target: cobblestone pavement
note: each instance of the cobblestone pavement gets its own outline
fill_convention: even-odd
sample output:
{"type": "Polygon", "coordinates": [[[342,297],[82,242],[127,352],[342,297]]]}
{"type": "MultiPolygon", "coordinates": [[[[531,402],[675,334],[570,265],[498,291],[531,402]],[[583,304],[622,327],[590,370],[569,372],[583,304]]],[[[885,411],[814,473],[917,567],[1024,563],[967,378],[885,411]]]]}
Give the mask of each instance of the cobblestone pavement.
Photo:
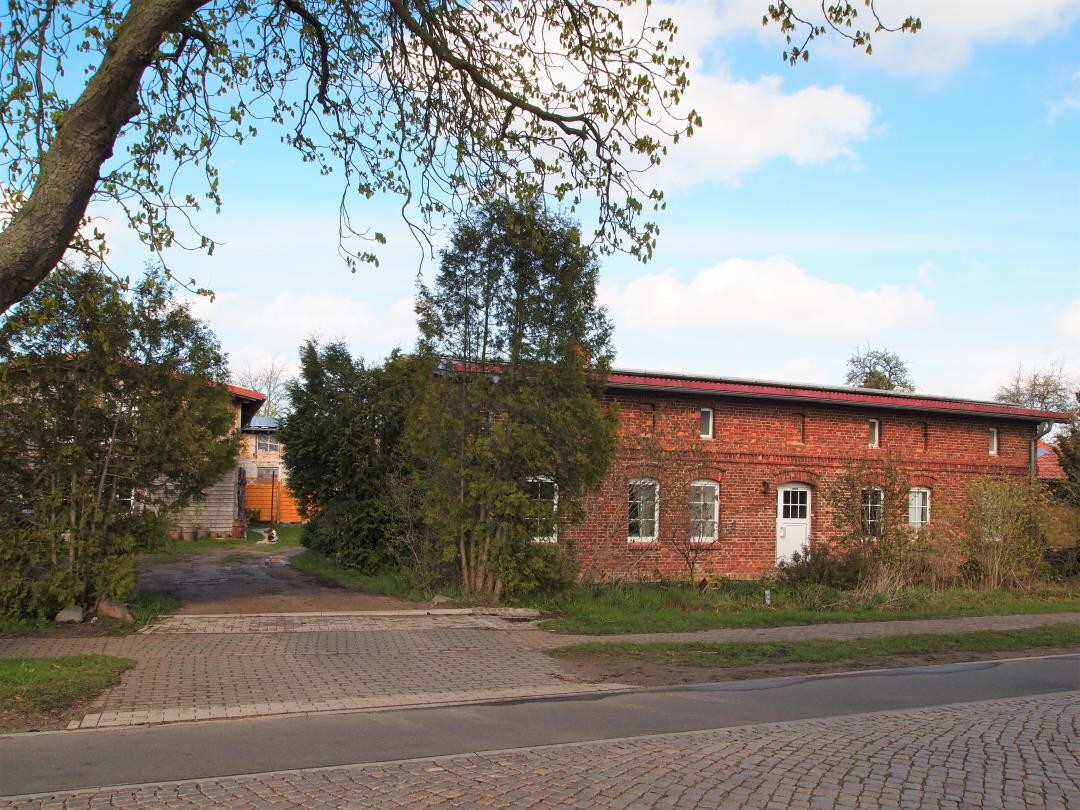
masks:
{"type": "Polygon", "coordinates": [[[138,665],[123,675],[120,683],[106,691],[72,727],[88,728],[295,713],[457,703],[610,690],[620,686],[586,683],[562,672],[558,664],[532,645],[518,643],[521,625],[493,617],[471,616],[336,617],[315,615],[310,617],[188,617],[162,622],[163,631],[124,637],[0,639],[0,657],[95,653],[136,658],[138,665]]]}
{"type": "Polygon", "coordinates": [[[12,806],[78,808],[105,806],[127,808],[157,806],[304,807],[572,807],[909,808],[1067,808],[1080,806],[1080,691],[1045,696],[715,730],[386,763],[55,794],[14,800],[12,806]]]}

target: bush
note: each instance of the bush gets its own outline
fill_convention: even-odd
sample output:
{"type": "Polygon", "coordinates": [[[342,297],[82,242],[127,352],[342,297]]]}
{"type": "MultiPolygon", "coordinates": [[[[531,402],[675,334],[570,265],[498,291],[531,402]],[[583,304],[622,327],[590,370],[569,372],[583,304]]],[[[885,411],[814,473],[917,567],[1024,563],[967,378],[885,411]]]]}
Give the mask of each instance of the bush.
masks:
{"type": "MultiPolygon", "coordinates": [[[[21,528],[0,528],[0,569],[5,573],[0,579],[0,615],[9,618],[51,618],[62,607],[75,601],[81,589],[74,575],[64,567],[51,564],[51,551],[53,547],[40,531],[21,528]]],[[[56,553],[63,554],[62,546],[56,553]]]]}
{"type": "Polygon", "coordinates": [[[370,573],[382,570],[392,563],[392,556],[386,546],[385,538],[388,521],[387,505],[383,499],[375,498],[366,500],[336,499],[324,505],[319,511],[304,527],[302,542],[304,546],[335,561],[340,566],[370,573]]]}
{"type": "Polygon", "coordinates": [[[1039,487],[1028,482],[987,476],[975,480],[968,485],[969,505],[963,516],[963,543],[968,559],[963,566],[963,573],[972,583],[988,588],[1027,587],[1042,574],[1044,538],[1043,527],[1048,518],[1048,503],[1045,492],[1039,487]]]}
{"type": "Polygon", "coordinates": [[[1061,548],[1049,547],[1044,550],[1044,561],[1051,576],[1060,579],[1066,579],[1074,577],[1080,577],[1080,545],[1072,548],[1061,548]]]}
{"type": "Polygon", "coordinates": [[[862,579],[866,565],[865,555],[858,549],[836,548],[824,543],[818,543],[802,552],[795,552],[789,561],[783,561],[777,564],[777,578],[781,583],[794,591],[808,585],[818,585],[830,588],[845,590],[855,587],[862,579]]]}

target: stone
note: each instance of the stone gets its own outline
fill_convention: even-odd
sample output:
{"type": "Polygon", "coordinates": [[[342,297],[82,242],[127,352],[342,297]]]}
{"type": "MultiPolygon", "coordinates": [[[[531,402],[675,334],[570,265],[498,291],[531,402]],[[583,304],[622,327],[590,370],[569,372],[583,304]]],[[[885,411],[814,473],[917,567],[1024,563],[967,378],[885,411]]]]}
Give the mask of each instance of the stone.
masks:
{"type": "Polygon", "coordinates": [[[441,594],[437,594],[432,598],[431,603],[432,606],[436,606],[451,603],[453,600],[441,594]]]}
{"type": "Polygon", "coordinates": [[[124,603],[110,599],[101,599],[97,604],[95,610],[96,614],[100,617],[109,618],[127,622],[134,622],[134,618],[128,607],[124,603]]]}
{"type": "Polygon", "coordinates": [[[55,618],[55,622],[60,623],[81,623],[84,619],[84,611],[82,607],[76,605],[72,605],[64,608],[57,613],[55,618]]]}

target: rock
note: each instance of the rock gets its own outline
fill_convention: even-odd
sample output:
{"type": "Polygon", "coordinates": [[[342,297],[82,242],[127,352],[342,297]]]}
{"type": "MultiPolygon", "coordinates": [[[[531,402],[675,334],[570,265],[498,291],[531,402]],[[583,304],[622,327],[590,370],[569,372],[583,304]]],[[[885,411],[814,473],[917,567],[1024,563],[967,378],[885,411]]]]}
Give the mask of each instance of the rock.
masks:
{"type": "Polygon", "coordinates": [[[453,600],[443,595],[435,595],[431,601],[431,605],[434,606],[451,603],[453,600]]]}
{"type": "Polygon", "coordinates": [[[60,623],[81,623],[84,619],[84,612],[83,608],[75,605],[71,605],[60,610],[55,617],[55,622],[60,623]]]}
{"type": "Polygon", "coordinates": [[[120,602],[110,599],[100,599],[96,606],[95,611],[98,616],[128,622],[133,622],[134,618],[127,606],[120,602]]]}

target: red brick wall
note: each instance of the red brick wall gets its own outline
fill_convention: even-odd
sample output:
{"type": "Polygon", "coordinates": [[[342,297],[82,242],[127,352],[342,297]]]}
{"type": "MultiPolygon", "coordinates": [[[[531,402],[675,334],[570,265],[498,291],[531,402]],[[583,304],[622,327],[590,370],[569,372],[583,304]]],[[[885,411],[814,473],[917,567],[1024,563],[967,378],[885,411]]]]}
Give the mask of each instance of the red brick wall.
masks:
{"type": "MultiPolygon", "coordinates": [[[[1035,424],[1013,420],[916,413],[879,409],[614,391],[608,397],[620,409],[622,441],[605,484],[587,500],[584,523],[560,529],[559,540],[572,549],[587,579],[685,578],[686,562],[665,542],[644,543],[627,541],[627,483],[652,468],[639,449],[642,437],[649,437],[667,458],[677,458],[681,473],[688,470],[693,478],[712,479],[720,483],[720,538],[698,557],[699,574],[707,572],[739,578],[759,577],[775,567],[777,487],[788,482],[811,485],[811,543],[827,539],[831,523],[823,495],[831,480],[856,460],[872,466],[892,461],[911,485],[931,488],[932,512],[961,499],[966,482],[983,474],[1028,475],[1029,443],[1034,438],[1035,424]],[[699,437],[699,408],[714,409],[714,439],[699,437]],[[880,420],[880,448],[868,447],[868,419],[880,420]],[[989,455],[989,428],[998,429],[998,455],[989,455]]],[[[661,498],[661,527],[664,519],[665,493],[661,498]]]]}

